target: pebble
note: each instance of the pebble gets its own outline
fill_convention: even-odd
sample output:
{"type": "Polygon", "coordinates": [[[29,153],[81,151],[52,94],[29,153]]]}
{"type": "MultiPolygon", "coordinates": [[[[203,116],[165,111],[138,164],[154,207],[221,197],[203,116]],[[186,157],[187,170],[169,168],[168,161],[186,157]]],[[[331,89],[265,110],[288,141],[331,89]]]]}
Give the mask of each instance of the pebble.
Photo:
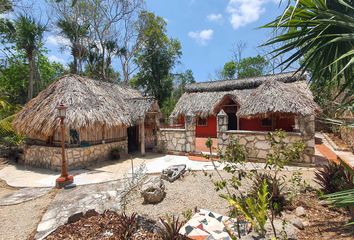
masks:
{"type": "Polygon", "coordinates": [[[306,211],[301,205],[299,208],[298,206],[295,210],[295,212],[296,216],[301,217],[301,216],[305,216],[306,215],[306,211]]]}

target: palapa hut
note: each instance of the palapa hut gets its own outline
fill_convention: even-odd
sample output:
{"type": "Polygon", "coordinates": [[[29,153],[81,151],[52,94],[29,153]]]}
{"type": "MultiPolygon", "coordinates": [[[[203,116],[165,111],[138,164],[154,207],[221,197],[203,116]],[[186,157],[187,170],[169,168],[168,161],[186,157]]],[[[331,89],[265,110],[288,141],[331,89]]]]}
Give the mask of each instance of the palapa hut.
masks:
{"type": "Polygon", "coordinates": [[[61,158],[59,146],[61,138],[60,123],[56,107],[60,104],[67,106],[67,112],[65,120],[65,134],[68,163],[69,167],[81,167],[93,162],[107,159],[112,148],[118,149],[122,154],[140,149],[144,155],[146,145],[145,136],[149,136],[148,147],[153,147],[155,140],[150,138],[156,130],[158,126],[157,116],[160,112],[157,102],[152,98],[145,98],[138,91],[127,86],[99,81],[76,75],[65,75],[57,80],[30,101],[24,107],[15,117],[13,125],[17,132],[26,136],[27,140],[27,145],[24,152],[24,162],[27,164],[56,169],[60,168],[61,158]]]}
{"type": "MultiPolygon", "coordinates": [[[[294,72],[289,72],[252,78],[196,83],[186,86],[186,91],[178,102],[170,117],[170,123],[184,125],[187,131],[191,131],[188,135],[187,142],[191,143],[188,151],[199,151],[190,138],[218,138],[217,142],[220,148],[224,147],[230,135],[239,139],[242,144],[246,145],[254,158],[264,158],[270,146],[265,142],[267,132],[281,129],[287,132],[291,141],[300,138],[307,142],[309,157],[305,159],[308,163],[312,161],[311,155],[314,146],[314,115],[320,110],[318,106],[313,100],[312,94],[308,87],[305,76],[294,72]]],[[[164,133],[161,141],[167,141],[164,133]]]]}

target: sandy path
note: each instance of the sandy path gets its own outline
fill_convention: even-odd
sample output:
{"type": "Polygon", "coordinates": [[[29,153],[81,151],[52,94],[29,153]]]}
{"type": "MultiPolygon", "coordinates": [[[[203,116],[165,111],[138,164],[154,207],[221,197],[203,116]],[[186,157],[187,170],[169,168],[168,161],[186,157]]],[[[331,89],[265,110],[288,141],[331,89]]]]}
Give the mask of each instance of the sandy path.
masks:
{"type": "Polygon", "coordinates": [[[12,239],[16,240],[27,239],[33,234],[45,211],[55,195],[55,190],[50,193],[44,196],[31,201],[25,202],[20,204],[8,206],[4,206],[0,207],[0,215],[2,219],[2,223],[0,225],[0,239],[12,240],[12,239]]]}

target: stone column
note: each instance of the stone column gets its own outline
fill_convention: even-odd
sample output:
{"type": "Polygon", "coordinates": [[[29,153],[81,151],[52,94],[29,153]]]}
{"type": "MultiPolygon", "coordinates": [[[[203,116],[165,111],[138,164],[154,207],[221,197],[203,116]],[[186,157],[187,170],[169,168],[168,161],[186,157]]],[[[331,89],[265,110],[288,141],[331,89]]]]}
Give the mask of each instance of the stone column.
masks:
{"type": "Polygon", "coordinates": [[[171,126],[177,124],[177,118],[175,117],[170,116],[169,119],[169,123],[171,126]]]}
{"type": "Polygon", "coordinates": [[[305,144],[305,148],[302,160],[306,163],[314,163],[315,143],[315,116],[313,115],[309,115],[305,116],[298,116],[299,132],[300,130],[301,136],[305,144]]]}
{"type": "Polygon", "coordinates": [[[145,154],[145,124],[144,119],[143,117],[140,121],[140,132],[141,148],[141,155],[144,156],[145,154]]]}
{"type": "Polygon", "coordinates": [[[218,113],[217,118],[217,132],[218,144],[218,148],[222,151],[224,151],[224,147],[226,146],[227,142],[227,137],[226,132],[228,129],[228,117],[224,110],[222,110],[218,113]]]}
{"type": "Polygon", "coordinates": [[[186,115],[185,117],[185,121],[186,139],[186,152],[195,152],[196,146],[195,141],[196,143],[196,138],[195,134],[196,128],[196,117],[191,115],[186,115]]]}

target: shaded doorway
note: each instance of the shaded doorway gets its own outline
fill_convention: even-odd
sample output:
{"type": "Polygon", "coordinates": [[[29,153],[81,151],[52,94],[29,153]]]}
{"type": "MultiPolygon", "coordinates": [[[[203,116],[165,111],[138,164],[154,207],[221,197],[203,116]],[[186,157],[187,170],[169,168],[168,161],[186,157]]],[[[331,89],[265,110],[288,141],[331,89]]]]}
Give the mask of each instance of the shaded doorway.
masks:
{"type": "Polygon", "coordinates": [[[138,127],[136,126],[132,126],[127,129],[128,141],[128,153],[134,152],[139,150],[139,134],[138,127]]]}
{"type": "Polygon", "coordinates": [[[237,120],[236,111],[231,111],[233,112],[229,112],[227,113],[228,117],[228,130],[237,130],[237,120]]]}

